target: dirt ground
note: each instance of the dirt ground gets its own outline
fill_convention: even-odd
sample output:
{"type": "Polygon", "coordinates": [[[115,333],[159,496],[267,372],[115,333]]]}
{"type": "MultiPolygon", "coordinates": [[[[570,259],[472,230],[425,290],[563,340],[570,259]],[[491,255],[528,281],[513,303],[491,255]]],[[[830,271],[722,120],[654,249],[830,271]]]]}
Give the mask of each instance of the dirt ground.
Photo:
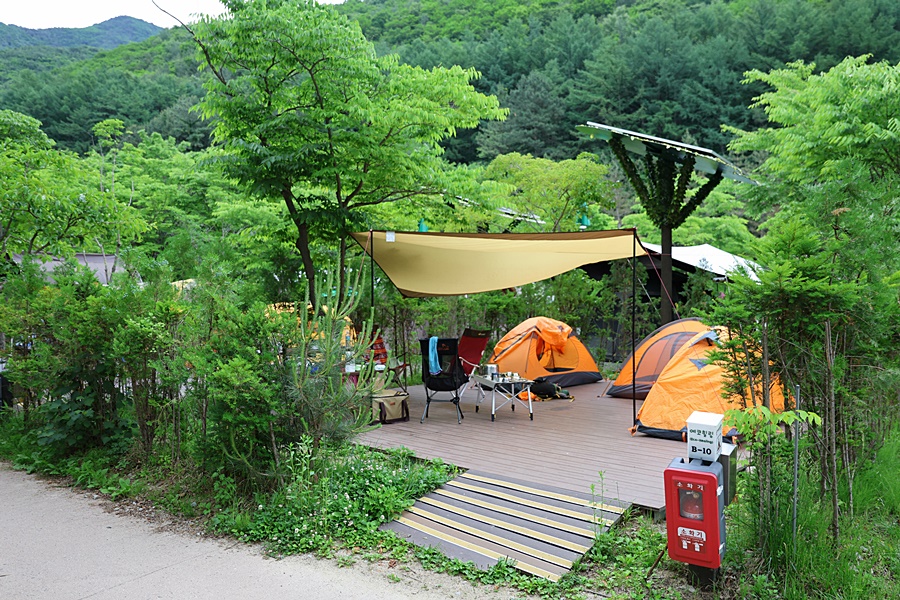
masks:
{"type": "Polygon", "coordinates": [[[260,547],[208,535],[198,521],[175,518],[144,501],[130,499],[114,502],[97,493],[69,487],[64,481],[38,478],[0,464],[0,504],[3,514],[0,536],[0,598],[39,600],[199,599],[281,600],[303,598],[378,600],[411,599],[423,600],[466,599],[510,600],[527,597],[515,590],[474,585],[460,578],[429,572],[416,565],[387,560],[321,560],[311,556],[267,557],[260,547]]]}

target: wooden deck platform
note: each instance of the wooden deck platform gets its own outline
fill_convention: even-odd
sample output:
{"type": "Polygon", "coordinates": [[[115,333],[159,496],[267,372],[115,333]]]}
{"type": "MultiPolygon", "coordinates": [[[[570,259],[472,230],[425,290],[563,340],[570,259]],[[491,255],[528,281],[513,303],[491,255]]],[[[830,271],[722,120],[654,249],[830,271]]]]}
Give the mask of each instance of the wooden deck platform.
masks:
{"type": "Polygon", "coordinates": [[[424,409],[425,395],[423,386],[410,386],[410,421],[386,425],[357,437],[357,442],[376,447],[407,447],[423,458],[438,458],[463,468],[496,474],[583,494],[591,494],[599,500],[605,497],[614,498],[658,514],[664,507],[663,472],[673,458],[686,455],[685,444],[638,434],[631,437],[632,401],[602,395],[609,382],[569,387],[575,401],[557,400],[534,403],[534,421],[529,420],[528,412],[520,407],[513,412],[508,405],[498,412],[495,422],[491,422],[489,393],[479,412],[475,412],[476,390],[467,390],[461,405],[465,419],[458,425],[454,406],[449,403],[433,403],[424,424],[419,422],[424,409]]]}

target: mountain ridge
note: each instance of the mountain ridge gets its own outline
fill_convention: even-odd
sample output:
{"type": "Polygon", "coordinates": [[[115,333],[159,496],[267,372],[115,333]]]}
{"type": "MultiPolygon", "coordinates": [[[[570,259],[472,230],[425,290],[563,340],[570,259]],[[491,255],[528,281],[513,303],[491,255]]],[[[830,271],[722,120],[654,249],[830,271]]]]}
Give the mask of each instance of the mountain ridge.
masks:
{"type": "Polygon", "coordinates": [[[80,28],[62,28],[30,29],[14,25],[0,23],[0,49],[18,48],[34,46],[46,46],[58,48],[69,48],[83,46],[104,49],[111,49],[121,45],[144,40],[160,32],[162,28],[137,18],[126,16],[119,16],[88,27],[80,28]]]}

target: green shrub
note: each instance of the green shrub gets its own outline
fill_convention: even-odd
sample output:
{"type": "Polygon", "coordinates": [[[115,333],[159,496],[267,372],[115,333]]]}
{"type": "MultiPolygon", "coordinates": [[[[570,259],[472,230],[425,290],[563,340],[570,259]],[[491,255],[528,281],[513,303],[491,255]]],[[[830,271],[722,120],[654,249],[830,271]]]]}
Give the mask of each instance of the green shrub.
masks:
{"type": "Polygon", "coordinates": [[[285,488],[258,502],[249,524],[240,522],[235,512],[217,518],[216,527],[240,534],[248,541],[264,542],[275,552],[287,554],[309,552],[330,555],[338,543],[353,547],[371,548],[381,544],[391,544],[390,536],[379,531],[377,526],[388,521],[413,504],[415,500],[449,480],[455,473],[455,468],[438,461],[418,461],[405,449],[384,452],[348,445],[322,447],[313,454],[312,439],[307,437],[284,456],[291,478],[285,488]]]}

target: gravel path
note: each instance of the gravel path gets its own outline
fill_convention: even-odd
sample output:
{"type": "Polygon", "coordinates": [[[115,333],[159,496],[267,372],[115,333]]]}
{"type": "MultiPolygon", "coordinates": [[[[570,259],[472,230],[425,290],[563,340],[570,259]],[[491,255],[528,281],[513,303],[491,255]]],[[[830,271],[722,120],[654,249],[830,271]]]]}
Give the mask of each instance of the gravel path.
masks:
{"type": "Polygon", "coordinates": [[[342,569],[334,562],[301,555],[277,560],[265,557],[257,547],[211,538],[183,523],[154,511],[152,507],[132,501],[111,502],[90,492],[75,490],[19,472],[0,463],[0,598],[12,600],[216,599],[267,600],[300,599],[433,600],[450,598],[503,600],[523,597],[522,593],[485,586],[476,587],[460,579],[424,571],[417,565],[407,565],[385,560],[372,563],[360,560],[342,569]]]}

